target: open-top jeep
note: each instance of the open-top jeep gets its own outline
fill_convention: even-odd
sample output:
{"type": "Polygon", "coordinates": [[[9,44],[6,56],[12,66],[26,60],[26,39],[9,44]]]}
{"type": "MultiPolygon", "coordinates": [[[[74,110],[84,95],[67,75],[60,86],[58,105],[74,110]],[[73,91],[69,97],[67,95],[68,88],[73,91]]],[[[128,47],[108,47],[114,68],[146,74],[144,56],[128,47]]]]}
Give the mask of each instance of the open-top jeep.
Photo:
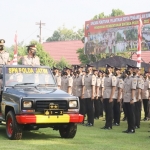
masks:
{"type": "Polygon", "coordinates": [[[40,128],[50,127],[55,130],[59,130],[60,136],[63,138],[72,138],[75,136],[77,129],[77,123],[81,123],[83,119],[83,116],[79,114],[79,102],[78,98],[58,89],[53,75],[49,67],[43,66],[26,66],[18,65],[14,66],[8,65],[4,65],[6,66],[2,66],[2,72],[0,75],[0,82],[2,91],[1,92],[1,104],[0,121],[6,125],[6,133],[9,139],[18,140],[22,138],[22,130],[36,130],[40,128]]]}

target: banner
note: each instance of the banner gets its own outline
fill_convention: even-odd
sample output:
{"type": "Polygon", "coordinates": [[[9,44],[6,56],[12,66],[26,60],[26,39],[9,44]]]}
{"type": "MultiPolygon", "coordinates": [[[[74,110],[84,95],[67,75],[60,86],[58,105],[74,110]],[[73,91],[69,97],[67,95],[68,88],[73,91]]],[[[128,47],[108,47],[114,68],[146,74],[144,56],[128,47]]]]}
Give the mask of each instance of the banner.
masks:
{"type": "Polygon", "coordinates": [[[139,19],[141,18],[143,23],[142,34],[142,43],[141,47],[142,51],[146,51],[150,50],[150,12],[145,12],[147,13],[141,13],[129,15],[113,17],[111,18],[107,18],[96,20],[86,21],[85,24],[85,45],[84,50],[85,54],[89,54],[110,53],[117,53],[128,52],[137,51],[138,47],[138,29],[139,19]]]}

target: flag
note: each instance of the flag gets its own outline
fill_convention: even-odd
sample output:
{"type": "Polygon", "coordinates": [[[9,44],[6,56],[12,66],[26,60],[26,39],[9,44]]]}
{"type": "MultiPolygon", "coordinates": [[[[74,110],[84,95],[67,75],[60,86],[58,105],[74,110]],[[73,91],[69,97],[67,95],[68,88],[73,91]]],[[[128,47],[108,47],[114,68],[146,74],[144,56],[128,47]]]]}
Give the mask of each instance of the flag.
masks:
{"type": "Polygon", "coordinates": [[[13,65],[17,65],[18,64],[17,57],[18,52],[17,45],[17,32],[15,35],[14,41],[15,43],[14,48],[14,52],[13,65]]]}
{"type": "Polygon", "coordinates": [[[143,23],[141,18],[141,16],[139,20],[138,31],[138,44],[137,57],[137,67],[141,67],[141,51],[142,37],[142,31],[143,23]]]}

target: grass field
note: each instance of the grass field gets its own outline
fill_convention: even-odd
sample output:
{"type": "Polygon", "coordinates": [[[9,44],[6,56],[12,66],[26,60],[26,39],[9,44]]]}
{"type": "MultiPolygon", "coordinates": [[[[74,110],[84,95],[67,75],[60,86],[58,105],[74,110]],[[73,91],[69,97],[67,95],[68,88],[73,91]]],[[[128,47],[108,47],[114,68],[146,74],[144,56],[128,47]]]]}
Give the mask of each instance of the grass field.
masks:
{"type": "Polygon", "coordinates": [[[99,120],[95,120],[95,124],[94,127],[85,127],[81,125],[78,125],[78,130],[76,135],[74,139],[61,139],[58,131],[54,131],[50,128],[40,129],[36,131],[24,131],[22,140],[16,141],[8,140],[6,136],[5,130],[5,126],[0,126],[0,150],[12,150],[10,149],[17,150],[149,150],[150,148],[150,133],[146,131],[150,130],[150,122],[146,122],[142,121],[141,124],[141,128],[136,130],[136,134],[129,134],[123,133],[121,132],[127,128],[127,126],[126,122],[121,122],[121,126],[115,127],[113,127],[113,130],[104,130],[99,127],[103,127],[105,122],[101,119],[99,120]]]}

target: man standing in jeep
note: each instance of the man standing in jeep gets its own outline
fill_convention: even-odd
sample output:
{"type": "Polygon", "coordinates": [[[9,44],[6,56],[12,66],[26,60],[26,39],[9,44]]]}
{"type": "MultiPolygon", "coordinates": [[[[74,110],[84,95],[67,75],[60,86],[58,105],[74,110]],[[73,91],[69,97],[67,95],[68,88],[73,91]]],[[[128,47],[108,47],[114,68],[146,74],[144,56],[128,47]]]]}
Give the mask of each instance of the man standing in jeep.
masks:
{"type": "Polygon", "coordinates": [[[28,55],[23,56],[22,61],[22,65],[33,65],[31,66],[36,65],[40,65],[40,60],[38,56],[36,56],[36,52],[37,48],[36,50],[36,45],[30,45],[28,46],[27,47],[28,55]]]}

